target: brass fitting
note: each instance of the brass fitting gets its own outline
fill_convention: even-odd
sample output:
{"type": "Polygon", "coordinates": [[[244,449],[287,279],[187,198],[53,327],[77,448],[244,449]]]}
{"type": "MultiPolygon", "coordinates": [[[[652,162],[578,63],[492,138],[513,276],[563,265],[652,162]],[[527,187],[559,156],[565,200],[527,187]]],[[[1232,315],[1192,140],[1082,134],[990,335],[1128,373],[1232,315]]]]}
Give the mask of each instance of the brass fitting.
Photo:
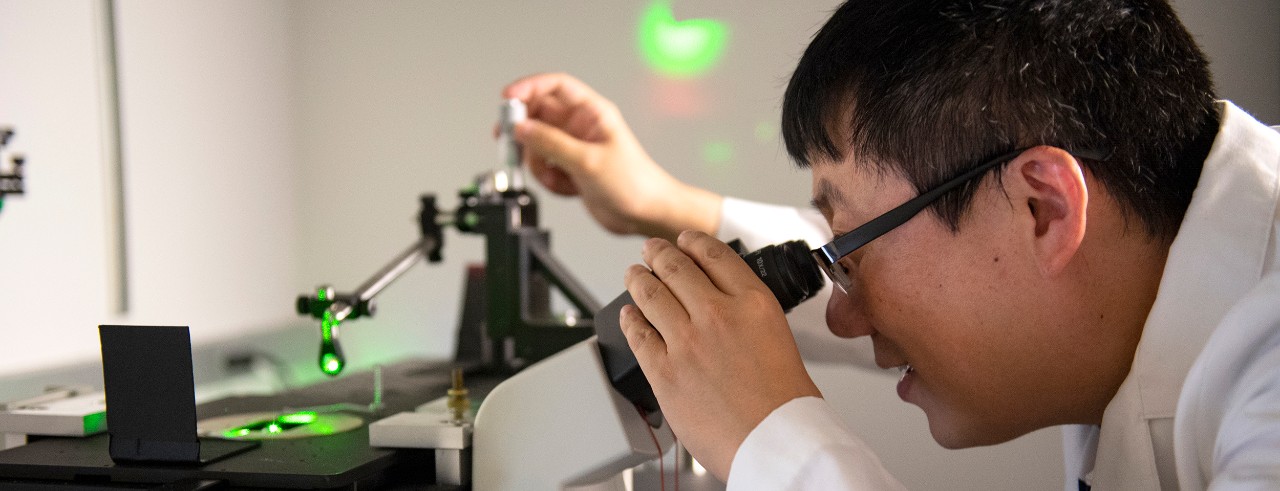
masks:
{"type": "Polygon", "coordinates": [[[465,416],[470,407],[470,401],[468,397],[468,391],[463,384],[463,372],[461,368],[454,368],[452,371],[452,386],[447,392],[447,404],[452,416],[452,422],[455,424],[460,424],[465,421],[465,416]]]}

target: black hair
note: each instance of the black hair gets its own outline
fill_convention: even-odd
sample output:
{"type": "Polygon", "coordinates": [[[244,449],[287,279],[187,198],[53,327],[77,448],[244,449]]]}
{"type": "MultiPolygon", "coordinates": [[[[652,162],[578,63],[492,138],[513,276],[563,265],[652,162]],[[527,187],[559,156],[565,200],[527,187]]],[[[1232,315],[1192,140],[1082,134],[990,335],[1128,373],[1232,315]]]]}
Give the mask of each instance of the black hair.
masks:
{"type": "MultiPolygon", "coordinates": [[[[879,171],[903,176],[921,193],[990,157],[1021,147],[1048,145],[1070,150],[1100,150],[1111,154],[1107,159],[1081,162],[1119,202],[1127,217],[1135,214],[1150,236],[1170,241],[1177,232],[1218,124],[1208,61],[1167,2],[1160,0],[853,0],[841,5],[808,46],[788,84],[783,105],[783,134],[788,152],[801,168],[822,161],[840,162],[850,155],[879,171]]],[[[955,232],[977,186],[976,181],[946,195],[930,209],[955,232]]]]}

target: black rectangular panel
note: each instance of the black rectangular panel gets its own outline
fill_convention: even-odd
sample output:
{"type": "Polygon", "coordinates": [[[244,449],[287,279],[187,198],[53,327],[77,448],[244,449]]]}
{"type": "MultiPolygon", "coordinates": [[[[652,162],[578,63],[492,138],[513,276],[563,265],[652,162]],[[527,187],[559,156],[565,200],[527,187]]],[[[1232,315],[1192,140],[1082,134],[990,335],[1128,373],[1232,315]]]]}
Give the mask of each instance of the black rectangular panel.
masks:
{"type": "Polygon", "coordinates": [[[110,453],[113,460],[142,461],[200,462],[200,451],[196,430],[196,415],[190,335],[188,327],[152,326],[123,326],[101,325],[100,332],[107,409],[106,416],[111,439],[110,453]]]}

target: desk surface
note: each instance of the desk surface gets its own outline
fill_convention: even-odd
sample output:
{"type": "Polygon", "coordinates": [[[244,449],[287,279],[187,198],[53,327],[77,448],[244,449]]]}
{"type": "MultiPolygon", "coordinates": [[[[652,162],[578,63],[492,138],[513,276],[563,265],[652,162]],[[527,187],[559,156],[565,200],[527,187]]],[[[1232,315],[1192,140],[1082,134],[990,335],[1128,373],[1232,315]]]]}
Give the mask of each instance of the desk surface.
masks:
{"type": "MultiPolygon", "coordinates": [[[[308,438],[264,441],[259,448],[202,466],[146,465],[123,465],[112,462],[108,453],[109,435],[102,434],[86,438],[45,438],[0,453],[0,481],[41,480],[53,485],[57,483],[92,484],[107,490],[135,484],[159,484],[187,481],[213,480],[231,488],[341,489],[394,487],[399,483],[416,483],[418,489],[435,480],[430,450],[389,450],[369,447],[367,423],[401,412],[408,411],[425,402],[442,397],[449,386],[451,363],[410,361],[383,367],[383,409],[371,414],[347,412],[362,418],[367,424],[352,431],[308,438]]],[[[343,403],[366,406],[372,401],[373,373],[365,371],[315,385],[268,396],[232,397],[200,405],[196,410],[201,419],[230,414],[259,411],[276,411],[343,403]]],[[[482,375],[467,378],[472,394],[485,394],[502,378],[482,375]]]]}

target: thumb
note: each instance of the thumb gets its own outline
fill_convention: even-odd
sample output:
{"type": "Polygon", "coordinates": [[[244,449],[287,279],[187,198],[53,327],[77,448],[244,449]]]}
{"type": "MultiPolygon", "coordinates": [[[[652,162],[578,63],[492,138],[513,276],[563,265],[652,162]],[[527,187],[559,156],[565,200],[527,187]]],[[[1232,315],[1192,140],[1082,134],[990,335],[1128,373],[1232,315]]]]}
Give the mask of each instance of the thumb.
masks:
{"type": "Polygon", "coordinates": [[[525,150],[533,153],[555,163],[559,168],[571,175],[576,174],[582,170],[586,156],[588,143],[572,136],[556,127],[534,119],[530,119],[521,123],[516,127],[515,136],[518,141],[525,146],[525,150]]]}

